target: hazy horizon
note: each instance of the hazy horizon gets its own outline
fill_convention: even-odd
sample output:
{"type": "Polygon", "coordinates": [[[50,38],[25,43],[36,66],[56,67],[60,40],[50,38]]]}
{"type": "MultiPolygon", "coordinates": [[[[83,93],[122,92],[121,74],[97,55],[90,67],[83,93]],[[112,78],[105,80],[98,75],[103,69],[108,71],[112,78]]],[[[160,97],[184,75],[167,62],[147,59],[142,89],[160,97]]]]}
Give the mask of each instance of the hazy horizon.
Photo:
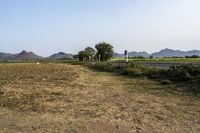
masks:
{"type": "Polygon", "coordinates": [[[32,51],[41,56],[47,56],[61,51],[74,54],[88,46],[94,47],[96,43],[104,41],[110,43],[114,46],[116,52],[121,53],[126,49],[130,51],[145,51],[149,53],[153,53],[165,48],[186,51],[196,49],[200,49],[200,7],[200,0],[170,0],[166,1],[154,0],[106,0],[87,0],[83,1],[79,0],[68,1],[64,0],[28,0],[0,0],[0,52],[17,53],[23,50],[32,51]]]}

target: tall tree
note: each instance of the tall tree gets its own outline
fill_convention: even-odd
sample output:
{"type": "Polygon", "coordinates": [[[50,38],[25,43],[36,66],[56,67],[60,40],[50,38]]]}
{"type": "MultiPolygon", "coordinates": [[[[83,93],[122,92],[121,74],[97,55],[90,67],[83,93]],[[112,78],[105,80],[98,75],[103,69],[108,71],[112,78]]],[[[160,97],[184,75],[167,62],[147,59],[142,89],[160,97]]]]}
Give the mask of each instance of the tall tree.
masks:
{"type": "Polygon", "coordinates": [[[102,43],[98,43],[95,47],[97,50],[97,51],[96,55],[98,59],[100,56],[100,60],[103,61],[108,61],[111,57],[112,59],[112,57],[114,53],[113,46],[111,44],[104,42],[100,42],[102,43]]]}
{"type": "Polygon", "coordinates": [[[88,48],[85,48],[86,55],[86,59],[87,61],[91,61],[93,58],[95,54],[95,50],[91,47],[86,47],[88,48]]]}
{"type": "Polygon", "coordinates": [[[79,61],[85,61],[86,59],[86,55],[87,55],[85,51],[83,50],[84,51],[80,51],[78,55],[79,61]]]}

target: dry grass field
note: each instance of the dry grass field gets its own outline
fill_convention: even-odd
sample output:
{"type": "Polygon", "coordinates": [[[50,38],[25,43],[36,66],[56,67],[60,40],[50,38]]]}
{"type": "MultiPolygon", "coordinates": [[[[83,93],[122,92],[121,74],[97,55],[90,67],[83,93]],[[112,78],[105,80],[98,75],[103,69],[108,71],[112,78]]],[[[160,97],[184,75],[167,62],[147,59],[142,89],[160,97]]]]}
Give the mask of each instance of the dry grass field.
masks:
{"type": "Polygon", "coordinates": [[[43,133],[47,132],[54,133],[58,132],[75,133],[154,133],[158,132],[162,133],[166,132],[167,133],[196,133],[200,132],[200,99],[197,97],[184,95],[183,93],[175,91],[171,91],[176,85],[166,85],[164,86],[157,82],[146,79],[136,79],[115,75],[109,73],[97,72],[88,69],[81,66],[75,66],[63,64],[0,64],[0,132],[9,133],[33,133],[31,132],[43,133]]]}

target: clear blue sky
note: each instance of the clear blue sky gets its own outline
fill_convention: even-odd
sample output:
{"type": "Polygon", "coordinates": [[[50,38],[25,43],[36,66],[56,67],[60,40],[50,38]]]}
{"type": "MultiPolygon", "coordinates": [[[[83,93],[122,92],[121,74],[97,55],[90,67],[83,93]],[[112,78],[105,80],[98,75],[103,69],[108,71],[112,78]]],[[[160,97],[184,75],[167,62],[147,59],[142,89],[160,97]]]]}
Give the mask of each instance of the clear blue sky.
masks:
{"type": "Polygon", "coordinates": [[[168,48],[184,50],[196,49],[200,49],[200,0],[0,0],[0,51],[15,53],[17,53],[23,50],[33,51],[38,54],[46,56],[56,52],[63,51],[69,53],[76,53],[87,46],[94,46],[96,43],[104,41],[111,43],[115,48],[115,52],[123,52],[125,48],[131,51],[143,51],[152,52],[157,51],[163,48],[168,48]]]}

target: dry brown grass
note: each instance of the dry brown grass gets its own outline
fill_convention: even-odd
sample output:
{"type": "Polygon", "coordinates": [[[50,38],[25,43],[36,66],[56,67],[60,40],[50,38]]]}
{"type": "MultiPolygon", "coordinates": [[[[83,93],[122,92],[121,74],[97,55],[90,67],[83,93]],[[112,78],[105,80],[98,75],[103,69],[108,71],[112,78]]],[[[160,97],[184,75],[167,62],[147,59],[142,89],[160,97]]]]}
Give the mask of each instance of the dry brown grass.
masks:
{"type": "Polygon", "coordinates": [[[178,92],[173,94],[167,90],[176,86],[171,85],[163,86],[156,82],[144,79],[133,79],[120,76],[115,76],[111,74],[91,71],[80,66],[75,66],[60,64],[42,64],[38,65],[34,64],[2,64],[0,67],[0,131],[8,133],[13,132],[53,132],[87,132],[91,133],[106,132],[111,133],[120,132],[148,132],[146,133],[155,132],[200,132],[200,99],[195,97],[182,95],[178,92]]]}

